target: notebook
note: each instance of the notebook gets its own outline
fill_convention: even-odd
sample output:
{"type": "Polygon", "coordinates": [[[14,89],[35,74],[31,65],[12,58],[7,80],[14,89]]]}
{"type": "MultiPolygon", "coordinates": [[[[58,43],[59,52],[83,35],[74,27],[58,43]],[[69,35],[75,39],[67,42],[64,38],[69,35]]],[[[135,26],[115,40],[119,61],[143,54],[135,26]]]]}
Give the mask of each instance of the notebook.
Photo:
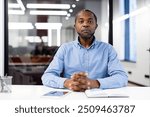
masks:
{"type": "Polygon", "coordinates": [[[91,90],[86,90],[85,93],[88,98],[128,98],[129,96],[124,92],[119,89],[104,89],[106,90],[98,89],[89,89],[91,90]]]}

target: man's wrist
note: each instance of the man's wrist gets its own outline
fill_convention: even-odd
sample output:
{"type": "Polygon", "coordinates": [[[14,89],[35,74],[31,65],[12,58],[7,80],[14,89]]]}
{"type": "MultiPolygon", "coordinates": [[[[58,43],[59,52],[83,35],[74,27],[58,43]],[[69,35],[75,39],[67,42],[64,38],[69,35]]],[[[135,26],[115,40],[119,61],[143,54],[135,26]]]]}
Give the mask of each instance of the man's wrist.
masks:
{"type": "Polygon", "coordinates": [[[93,80],[92,83],[93,81],[92,86],[92,88],[99,88],[100,86],[100,82],[97,80],[93,80]]]}
{"type": "Polygon", "coordinates": [[[67,83],[68,79],[67,78],[64,82],[64,88],[67,88],[67,83]]]}
{"type": "Polygon", "coordinates": [[[67,86],[68,84],[68,80],[70,79],[66,78],[62,78],[64,79],[63,84],[63,88],[68,88],[67,86]]]}

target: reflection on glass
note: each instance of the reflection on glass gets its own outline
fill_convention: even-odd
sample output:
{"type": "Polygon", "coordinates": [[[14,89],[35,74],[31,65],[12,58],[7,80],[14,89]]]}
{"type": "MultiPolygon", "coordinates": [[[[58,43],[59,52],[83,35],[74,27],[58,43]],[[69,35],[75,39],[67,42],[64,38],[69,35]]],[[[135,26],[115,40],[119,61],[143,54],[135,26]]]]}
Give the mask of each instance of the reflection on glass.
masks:
{"type": "MultiPolygon", "coordinates": [[[[76,39],[77,37],[74,28],[74,18],[76,13],[80,10],[85,8],[93,10],[97,14],[99,21],[98,20],[99,25],[103,26],[107,21],[108,17],[107,13],[103,13],[99,6],[103,6],[107,5],[107,1],[105,0],[82,1],[68,0],[12,0],[8,0],[9,27],[9,67],[8,74],[14,77],[13,80],[13,84],[41,84],[41,76],[49,64],[52,60],[59,47],[63,43],[68,42],[76,39]],[[101,18],[102,13],[106,15],[101,18]]],[[[105,34],[101,34],[101,29],[99,26],[96,33],[96,37],[100,39],[105,34]]],[[[105,32],[106,34],[108,29],[104,27],[105,32]]],[[[107,12],[106,10],[103,11],[107,12]]]]}

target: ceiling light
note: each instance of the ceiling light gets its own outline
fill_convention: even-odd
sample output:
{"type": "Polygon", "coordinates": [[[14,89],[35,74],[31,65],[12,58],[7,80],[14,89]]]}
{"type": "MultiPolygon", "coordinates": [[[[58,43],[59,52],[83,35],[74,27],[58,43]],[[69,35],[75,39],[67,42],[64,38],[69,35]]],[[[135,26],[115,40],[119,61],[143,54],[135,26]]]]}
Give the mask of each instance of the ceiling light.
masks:
{"type": "Polygon", "coordinates": [[[48,42],[48,36],[43,36],[41,37],[43,41],[44,42],[48,42]]]}
{"type": "Polygon", "coordinates": [[[38,10],[31,10],[30,13],[32,15],[67,15],[67,11],[52,11],[38,10]]]}
{"type": "Polygon", "coordinates": [[[69,13],[68,12],[67,17],[70,17],[72,15],[69,13]]]}
{"type": "Polygon", "coordinates": [[[15,3],[10,3],[8,4],[8,8],[11,8],[8,10],[8,14],[19,15],[24,15],[25,13],[25,8],[21,0],[17,0],[17,4],[15,3]],[[17,8],[19,10],[9,10],[12,8],[17,8]]]}
{"type": "Polygon", "coordinates": [[[68,4],[27,4],[27,8],[31,8],[44,9],[69,9],[70,7],[70,5],[68,4]]]}
{"type": "Polygon", "coordinates": [[[75,8],[77,6],[74,4],[72,4],[72,8],[75,8]]]}
{"type": "Polygon", "coordinates": [[[66,20],[69,20],[69,17],[65,17],[66,20]]]}
{"type": "Polygon", "coordinates": [[[20,8],[20,5],[15,3],[8,3],[8,8],[20,8]]]}
{"type": "Polygon", "coordinates": [[[38,36],[27,36],[26,35],[25,40],[27,40],[31,43],[40,43],[41,41],[40,37],[38,36]]]}
{"type": "Polygon", "coordinates": [[[13,22],[9,22],[9,29],[33,29],[34,28],[32,24],[33,23],[23,23],[13,22]]]}
{"type": "Polygon", "coordinates": [[[62,25],[62,23],[35,23],[36,29],[60,29],[62,25]]]}
{"type": "Polygon", "coordinates": [[[21,0],[17,0],[18,3],[23,11],[25,11],[25,8],[21,0]]]}
{"type": "Polygon", "coordinates": [[[69,12],[72,13],[73,11],[73,9],[69,9],[69,12]]]}
{"type": "Polygon", "coordinates": [[[24,15],[26,13],[24,11],[20,10],[8,10],[8,14],[19,15],[24,15]]]}

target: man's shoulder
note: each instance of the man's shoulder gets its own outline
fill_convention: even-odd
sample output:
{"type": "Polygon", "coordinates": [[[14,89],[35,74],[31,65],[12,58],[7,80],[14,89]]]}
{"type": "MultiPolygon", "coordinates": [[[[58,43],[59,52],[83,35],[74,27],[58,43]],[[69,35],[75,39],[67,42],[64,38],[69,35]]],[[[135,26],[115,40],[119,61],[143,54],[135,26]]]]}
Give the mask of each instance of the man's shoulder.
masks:
{"type": "Polygon", "coordinates": [[[65,50],[63,51],[68,51],[76,47],[75,44],[76,46],[76,42],[74,41],[70,41],[72,42],[67,42],[62,44],[60,47],[60,49],[65,50]]]}
{"type": "Polygon", "coordinates": [[[71,41],[69,42],[64,43],[60,46],[67,48],[65,47],[70,47],[74,46],[76,42],[75,41],[71,41]]]}
{"type": "Polygon", "coordinates": [[[105,42],[99,41],[101,40],[96,40],[96,44],[99,46],[103,47],[107,47],[111,48],[113,46],[110,44],[105,42]]]}

